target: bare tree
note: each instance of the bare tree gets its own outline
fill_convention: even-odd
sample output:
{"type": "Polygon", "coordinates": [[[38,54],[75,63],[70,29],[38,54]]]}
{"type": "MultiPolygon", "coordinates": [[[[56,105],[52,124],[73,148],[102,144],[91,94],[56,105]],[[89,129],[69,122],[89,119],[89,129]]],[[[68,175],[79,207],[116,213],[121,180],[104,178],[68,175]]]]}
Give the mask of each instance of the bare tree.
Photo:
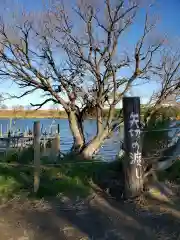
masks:
{"type": "MultiPolygon", "coordinates": [[[[0,60],[1,64],[0,75],[6,79],[9,78],[15,82],[24,92],[19,96],[12,97],[20,98],[35,91],[42,90],[44,99],[41,104],[31,104],[35,107],[40,108],[49,101],[62,105],[67,114],[71,131],[74,139],[73,150],[86,157],[91,157],[94,152],[98,150],[103,142],[117,127],[120,123],[120,115],[115,120],[115,109],[117,105],[137,81],[135,80],[150,81],[152,73],[159,72],[155,59],[156,57],[163,48],[163,39],[155,38],[149,42],[149,37],[152,33],[157,23],[149,21],[148,13],[146,14],[144,23],[142,26],[142,35],[139,39],[134,47],[133,52],[128,53],[122,49],[120,53],[121,41],[128,30],[136,21],[136,16],[140,7],[139,1],[116,1],[104,0],[101,5],[101,9],[98,9],[94,2],[80,1],[80,4],[76,4],[73,9],[73,17],[68,14],[63,4],[52,7],[51,11],[44,14],[45,18],[41,19],[41,27],[32,20],[26,20],[12,28],[16,35],[16,39],[12,39],[8,31],[9,27],[5,25],[2,20],[0,27],[0,60]],[[85,114],[96,110],[97,133],[89,142],[85,142],[85,133],[83,127],[85,114]],[[103,109],[108,106],[108,115],[106,119],[103,119],[103,109]],[[127,69],[130,75],[123,75],[123,69],[127,69]]],[[[160,95],[158,98],[158,105],[163,99],[160,95]]],[[[166,88],[163,96],[170,94],[166,88]]],[[[162,80],[163,85],[166,80],[162,80]]]]}
{"type": "Polygon", "coordinates": [[[5,103],[4,105],[4,99],[3,94],[0,94],[0,108],[1,110],[5,110],[9,108],[8,107],[5,103]]]}
{"type": "Polygon", "coordinates": [[[24,106],[20,105],[16,105],[12,107],[14,111],[20,111],[24,110],[24,106]]]}
{"type": "Polygon", "coordinates": [[[0,96],[0,105],[2,105],[4,100],[3,96],[2,95],[1,93],[0,96]]]}
{"type": "Polygon", "coordinates": [[[156,91],[151,97],[149,104],[151,104],[153,108],[151,108],[149,112],[145,115],[145,122],[148,123],[147,119],[150,119],[153,114],[157,111],[157,109],[162,107],[162,105],[166,103],[166,100],[170,105],[171,104],[170,100],[168,102],[168,99],[174,98],[173,99],[173,104],[174,104],[178,101],[180,94],[180,53],[178,49],[172,50],[174,49],[170,48],[166,47],[166,49],[164,49],[163,53],[160,54],[160,60],[158,64],[153,68],[151,69],[152,73],[152,77],[156,78],[157,85],[158,87],[156,91]]]}
{"type": "Polygon", "coordinates": [[[32,107],[31,105],[27,105],[26,107],[25,105],[25,109],[29,111],[33,108],[32,107]]]}
{"type": "Polygon", "coordinates": [[[2,104],[1,106],[0,104],[0,109],[3,110],[7,110],[8,108],[8,106],[4,104],[2,104]]]}

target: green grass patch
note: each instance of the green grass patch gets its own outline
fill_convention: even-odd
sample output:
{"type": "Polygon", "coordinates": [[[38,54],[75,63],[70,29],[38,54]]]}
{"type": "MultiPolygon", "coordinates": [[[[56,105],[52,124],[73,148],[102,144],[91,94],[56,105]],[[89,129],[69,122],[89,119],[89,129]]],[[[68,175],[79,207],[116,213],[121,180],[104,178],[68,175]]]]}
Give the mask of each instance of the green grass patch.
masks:
{"type": "MultiPolygon", "coordinates": [[[[81,159],[79,161],[71,155],[72,156],[67,156],[62,160],[60,160],[58,166],[50,167],[44,165],[44,168],[41,169],[40,181],[40,185],[39,190],[36,196],[40,198],[53,197],[58,197],[64,195],[70,198],[76,198],[77,196],[81,198],[87,197],[93,191],[91,183],[96,182],[100,179],[104,179],[111,169],[115,168],[115,164],[109,164],[99,161],[98,162],[93,160],[85,161],[81,159]]],[[[2,158],[0,166],[0,202],[3,202],[15,196],[22,196],[22,194],[28,195],[30,197],[34,197],[33,190],[33,179],[34,171],[32,167],[24,166],[22,165],[12,166],[8,165],[14,163],[32,164],[32,156],[30,150],[26,150],[26,152],[20,154],[12,152],[8,153],[6,157],[2,158]]],[[[47,163],[47,159],[42,159],[41,163],[43,164],[47,163]]]]}

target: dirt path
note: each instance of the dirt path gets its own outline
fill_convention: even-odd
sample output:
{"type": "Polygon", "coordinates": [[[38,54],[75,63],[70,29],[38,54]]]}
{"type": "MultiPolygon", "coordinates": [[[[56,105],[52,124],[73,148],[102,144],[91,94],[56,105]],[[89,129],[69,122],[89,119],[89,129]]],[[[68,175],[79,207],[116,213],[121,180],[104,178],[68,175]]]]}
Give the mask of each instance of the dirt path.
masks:
{"type": "Polygon", "coordinates": [[[125,239],[130,240],[143,240],[166,239],[176,240],[180,239],[180,212],[178,208],[180,205],[180,200],[174,204],[164,203],[163,204],[156,200],[148,200],[148,202],[130,202],[118,202],[109,198],[104,198],[104,196],[96,195],[91,201],[72,204],[71,200],[57,201],[21,201],[15,200],[5,206],[0,206],[0,239],[3,240],[59,240],[83,240],[87,239],[104,240],[121,240],[125,239]]]}

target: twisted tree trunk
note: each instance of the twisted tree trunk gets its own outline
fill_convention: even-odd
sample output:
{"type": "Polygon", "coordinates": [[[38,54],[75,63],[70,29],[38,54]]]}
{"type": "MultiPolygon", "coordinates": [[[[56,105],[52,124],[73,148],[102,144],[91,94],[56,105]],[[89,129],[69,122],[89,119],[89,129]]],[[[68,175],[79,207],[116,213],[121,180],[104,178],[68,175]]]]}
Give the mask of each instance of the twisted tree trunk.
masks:
{"type": "Polygon", "coordinates": [[[68,113],[68,116],[69,124],[73,137],[73,145],[71,150],[76,153],[81,155],[82,157],[86,159],[90,159],[94,153],[98,150],[108,135],[109,133],[109,128],[107,127],[97,133],[97,134],[90,142],[86,143],[85,140],[85,136],[83,128],[83,122],[81,118],[74,112],[72,111],[68,113]]]}
{"type": "Polygon", "coordinates": [[[95,152],[97,152],[97,151],[101,146],[104,141],[108,135],[109,133],[108,128],[105,129],[101,132],[102,133],[98,135],[92,139],[93,140],[89,142],[84,148],[81,153],[84,158],[86,159],[90,159],[95,152]]]}
{"type": "Polygon", "coordinates": [[[82,123],[80,122],[79,121],[79,120],[75,112],[72,111],[68,113],[68,116],[69,124],[73,137],[73,142],[72,151],[76,152],[80,152],[83,147],[84,147],[85,143],[85,139],[83,129],[82,123]]]}

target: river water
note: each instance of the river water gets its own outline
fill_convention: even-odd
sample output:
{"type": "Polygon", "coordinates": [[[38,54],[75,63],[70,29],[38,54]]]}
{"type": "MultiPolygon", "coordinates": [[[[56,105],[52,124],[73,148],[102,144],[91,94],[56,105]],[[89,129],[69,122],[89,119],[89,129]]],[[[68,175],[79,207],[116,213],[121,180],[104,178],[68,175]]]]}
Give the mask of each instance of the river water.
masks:
{"type": "MultiPolygon", "coordinates": [[[[10,127],[11,124],[11,130],[14,131],[19,130],[23,132],[28,130],[29,129],[33,130],[33,125],[34,121],[40,121],[42,132],[46,131],[47,132],[55,132],[57,128],[57,124],[59,124],[60,128],[60,148],[62,152],[66,153],[71,148],[73,140],[67,119],[34,119],[36,120],[30,119],[17,119],[13,121],[11,123],[9,119],[0,119],[0,121],[1,131],[5,134],[10,127]]],[[[117,155],[120,150],[121,142],[119,141],[123,139],[123,126],[122,126],[119,132],[115,132],[110,138],[105,141],[100,150],[97,154],[98,155],[105,160],[110,161],[112,161],[117,155]]],[[[84,127],[86,135],[86,139],[88,140],[92,138],[95,134],[96,132],[96,122],[93,120],[86,120],[84,123],[84,127]]]]}

